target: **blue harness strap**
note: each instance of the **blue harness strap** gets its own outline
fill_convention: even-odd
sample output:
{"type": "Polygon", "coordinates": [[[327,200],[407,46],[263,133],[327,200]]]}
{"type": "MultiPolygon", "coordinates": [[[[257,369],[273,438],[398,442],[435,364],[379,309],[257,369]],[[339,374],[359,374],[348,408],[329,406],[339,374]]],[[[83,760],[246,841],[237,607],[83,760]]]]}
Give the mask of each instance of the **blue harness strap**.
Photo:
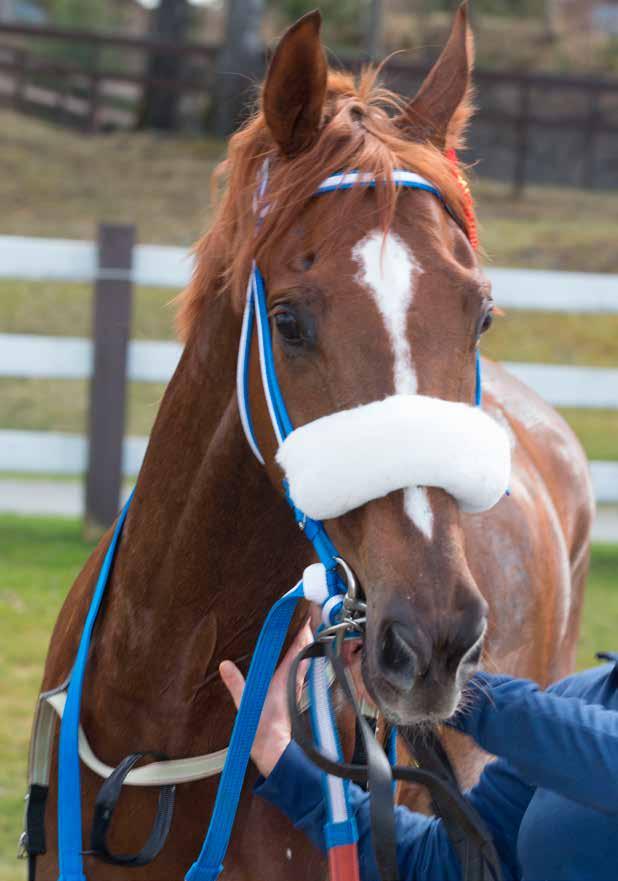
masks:
{"type": "MultiPolygon", "coordinates": [[[[310,700],[309,705],[313,735],[317,748],[336,761],[342,762],[344,758],[336,724],[329,683],[326,673],[327,659],[311,659],[308,679],[310,700]]],[[[350,809],[348,793],[350,781],[326,774],[322,774],[322,784],[329,822],[325,825],[324,832],[327,849],[353,844],[358,841],[358,832],[355,819],[350,809]]]]}
{"type": "Polygon", "coordinates": [[[481,360],[480,349],[477,345],[476,352],[475,374],[476,378],[475,389],[475,404],[478,408],[482,406],[482,367],[481,360]]]}
{"type": "Polygon", "coordinates": [[[58,819],[59,881],[85,881],[82,854],[82,827],[80,773],[78,749],[78,737],[82,690],[92,633],[109,578],[115,555],[132,497],[132,493],[119,516],[99,574],[82,633],[78,650],[72,671],[60,731],[58,767],[58,819]]]}
{"type": "Polygon", "coordinates": [[[222,869],[254,739],[268,689],[294,612],[298,601],[304,597],[302,581],[286,594],[272,607],[262,629],[251,661],[241,702],[236,718],[207,834],[199,856],[186,875],[186,881],[215,881],[222,869]]]}

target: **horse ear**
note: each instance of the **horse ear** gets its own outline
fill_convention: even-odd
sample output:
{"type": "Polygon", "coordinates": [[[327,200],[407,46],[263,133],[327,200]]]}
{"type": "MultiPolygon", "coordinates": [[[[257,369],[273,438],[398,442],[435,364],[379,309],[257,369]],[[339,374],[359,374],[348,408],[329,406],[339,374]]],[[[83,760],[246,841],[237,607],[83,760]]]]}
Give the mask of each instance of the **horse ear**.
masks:
{"type": "Polygon", "coordinates": [[[327,63],[320,39],[321,13],[316,10],[303,16],[285,32],[278,45],[270,64],[263,89],[262,106],[267,125],[274,139],[284,154],[291,156],[309,147],[318,133],[327,86],[327,63]]]}
{"type": "Polygon", "coordinates": [[[442,150],[461,147],[465,129],[473,112],[473,97],[472,74],[474,62],[474,42],[472,32],[468,24],[467,2],[463,2],[457,10],[448,42],[415,96],[397,120],[398,126],[405,129],[415,140],[421,139],[428,140],[442,150]]]}

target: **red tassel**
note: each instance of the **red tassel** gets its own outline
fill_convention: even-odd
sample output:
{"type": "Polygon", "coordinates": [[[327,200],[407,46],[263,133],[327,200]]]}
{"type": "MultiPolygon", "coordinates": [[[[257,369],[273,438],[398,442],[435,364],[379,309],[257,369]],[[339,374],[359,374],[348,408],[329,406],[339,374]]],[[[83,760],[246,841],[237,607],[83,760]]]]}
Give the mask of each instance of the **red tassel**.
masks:
{"type": "Polygon", "coordinates": [[[461,173],[459,167],[459,162],[456,151],[451,148],[446,153],[447,157],[452,164],[455,175],[464,195],[464,218],[466,226],[467,235],[474,250],[478,250],[479,242],[476,216],[473,197],[467,182],[461,173]]]}

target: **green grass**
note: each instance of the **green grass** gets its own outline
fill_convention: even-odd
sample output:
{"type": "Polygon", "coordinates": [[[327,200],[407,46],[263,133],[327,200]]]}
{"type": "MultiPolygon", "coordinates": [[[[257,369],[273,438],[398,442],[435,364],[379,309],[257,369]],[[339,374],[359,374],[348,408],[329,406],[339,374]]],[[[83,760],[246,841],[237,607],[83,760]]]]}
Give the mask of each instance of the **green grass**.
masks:
{"type": "Polygon", "coordinates": [[[4,207],[0,221],[0,233],[11,234],[92,239],[99,221],[136,223],[141,242],[188,245],[198,236],[206,221],[209,203],[209,177],[223,150],[222,142],[206,138],[172,138],[150,133],[129,132],[89,136],[65,130],[0,109],[0,130],[2,134],[2,174],[0,178],[0,204],[4,207]]]}
{"type": "Polygon", "coordinates": [[[578,410],[561,407],[560,411],[572,427],[579,438],[590,459],[605,460],[613,461],[618,459],[618,410],[578,410]]]}
{"type": "MultiPolygon", "coordinates": [[[[90,336],[92,328],[92,285],[76,284],[53,281],[37,282],[0,279],[0,333],[38,334],[53,336],[90,336]]],[[[134,292],[131,330],[134,339],[174,340],[174,310],[172,302],[176,292],[169,289],[137,287],[134,292]]]]}
{"type": "MultiPolygon", "coordinates": [[[[482,352],[495,360],[602,367],[618,367],[618,315],[585,315],[574,313],[565,314],[527,311],[508,311],[502,316],[496,317],[490,330],[482,339],[482,352]]],[[[496,293],[497,305],[500,297],[496,293]]]]}
{"type": "MultiPolygon", "coordinates": [[[[88,414],[89,385],[86,380],[5,379],[0,379],[0,427],[27,430],[50,430],[81,434],[86,430],[88,414]]],[[[128,389],[127,416],[127,433],[134,435],[149,435],[165,386],[151,383],[130,383],[128,389]]]]}
{"type": "Polygon", "coordinates": [[[5,881],[26,877],[24,867],[15,863],[16,836],[22,820],[25,764],[35,698],[40,686],[43,663],[51,630],[66,592],[89,553],[89,547],[81,538],[78,522],[47,519],[24,519],[2,517],[0,521],[0,678],[2,685],[0,692],[0,862],[0,877],[5,881]]]}
{"type": "Polygon", "coordinates": [[[594,192],[565,187],[529,186],[520,198],[513,198],[509,184],[482,179],[472,186],[477,205],[482,243],[493,265],[598,272],[618,273],[618,254],[615,243],[618,232],[618,202],[614,193],[594,192]]]}
{"type": "Polygon", "coordinates": [[[583,669],[595,663],[594,655],[598,651],[618,651],[618,637],[616,626],[618,619],[618,545],[596,544],[593,548],[591,569],[585,603],[582,629],[579,642],[577,663],[578,669],[583,669]]]}
{"type": "MultiPolygon", "coordinates": [[[[3,684],[0,697],[0,878],[4,881],[23,881],[24,869],[14,861],[16,841],[21,828],[27,752],[33,708],[40,685],[43,663],[52,626],[68,589],[92,547],[82,539],[80,525],[77,521],[43,518],[25,518],[0,516],[0,678],[3,684]]],[[[616,621],[618,617],[618,546],[594,546],[592,568],[585,608],[584,621],[578,658],[579,668],[593,664],[595,650],[616,648],[616,621]]]]}

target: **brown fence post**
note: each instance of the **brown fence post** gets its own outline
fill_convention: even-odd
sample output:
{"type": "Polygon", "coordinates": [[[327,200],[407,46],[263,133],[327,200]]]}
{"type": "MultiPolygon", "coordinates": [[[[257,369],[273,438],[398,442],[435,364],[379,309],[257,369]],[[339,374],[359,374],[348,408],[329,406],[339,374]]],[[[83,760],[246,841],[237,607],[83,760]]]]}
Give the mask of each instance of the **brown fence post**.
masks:
{"type": "Polygon", "coordinates": [[[598,88],[593,87],[589,90],[590,102],[588,117],[584,131],[584,147],[582,155],[582,159],[580,175],[580,185],[586,188],[592,189],[595,183],[596,151],[597,134],[599,129],[599,124],[601,120],[600,103],[600,94],[598,88]]]}
{"type": "Polygon", "coordinates": [[[520,92],[519,111],[516,121],[515,144],[515,156],[513,186],[513,195],[518,198],[523,192],[526,181],[526,168],[528,152],[528,140],[530,105],[530,82],[523,78],[520,82],[520,92]]]}
{"type": "Polygon", "coordinates": [[[97,133],[99,126],[99,112],[101,92],[100,61],[100,47],[96,45],[91,46],[92,56],[92,60],[91,69],[89,77],[89,99],[87,119],[87,130],[91,133],[97,133]]]}
{"type": "Polygon", "coordinates": [[[13,87],[13,100],[15,109],[19,111],[23,110],[25,101],[26,84],[28,60],[28,52],[24,49],[17,49],[15,53],[15,71],[13,87]]]}
{"type": "Polygon", "coordinates": [[[126,377],[130,331],[132,291],[132,264],[135,230],[133,226],[100,224],[98,240],[98,268],[95,282],[93,331],[94,349],[94,366],[90,389],[89,434],[89,449],[86,485],[86,532],[94,537],[110,525],[118,513],[122,482],[122,453],[125,423],[126,377]]]}

